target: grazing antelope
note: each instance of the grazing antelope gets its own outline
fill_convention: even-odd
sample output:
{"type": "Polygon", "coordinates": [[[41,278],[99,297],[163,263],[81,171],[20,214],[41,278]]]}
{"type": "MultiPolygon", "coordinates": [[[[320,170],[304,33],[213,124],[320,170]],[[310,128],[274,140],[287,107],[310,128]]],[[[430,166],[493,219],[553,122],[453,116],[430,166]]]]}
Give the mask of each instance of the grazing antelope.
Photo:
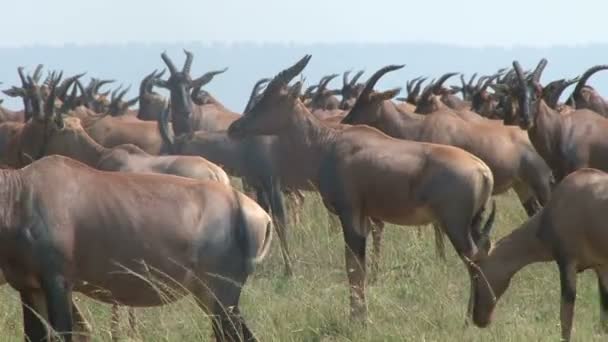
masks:
{"type": "Polygon", "coordinates": [[[179,299],[189,293],[194,295],[202,310],[210,315],[217,341],[251,341],[256,340],[240,315],[238,304],[241,290],[256,263],[263,259],[269,248],[272,234],[270,217],[254,201],[232,189],[216,182],[205,182],[167,175],[137,174],[98,171],[71,159],[61,156],[48,156],[22,169],[0,171],[1,200],[5,209],[0,215],[0,265],[9,284],[20,293],[23,307],[25,336],[29,341],[41,341],[47,337],[46,327],[38,318],[47,320],[51,328],[70,342],[72,331],[71,295],[74,290],[100,301],[137,307],[162,305],[179,299]],[[150,274],[164,282],[162,287],[153,286],[144,278],[150,274]]]}
{"type": "MultiPolygon", "coordinates": [[[[473,296],[473,322],[480,327],[485,327],[490,324],[493,312],[497,302],[507,289],[513,276],[524,267],[533,263],[555,261],[559,269],[561,290],[561,305],[560,309],[561,335],[563,340],[569,341],[573,323],[577,273],[590,269],[596,271],[600,298],[600,320],[604,332],[608,332],[608,251],[606,247],[608,240],[606,209],[608,205],[608,175],[604,172],[594,169],[580,169],[567,176],[554,190],[550,200],[542,210],[517,229],[501,239],[491,249],[488,243],[478,244],[482,252],[477,264],[483,276],[475,278],[473,296]]],[[[489,242],[487,230],[482,239],[489,242]]]]}
{"type": "Polygon", "coordinates": [[[588,109],[579,109],[563,115],[548,106],[542,97],[542,87],[539,82],[542,73],[547,63],[547,59],[542,59],[530,77],[526,78],[520,65],[517,61],[513,62],[516,77],[516,81],[510,87],[506,95],[508,104],[504,122],[509,125],[517,125],[528,132],[530,140],[538,152],[550,167],[557,182],[561,181],[569,173],[581,168],[590,167],[608,171],[608,141],[604,133],[608,130],[608,120],[595,112],[588,109]]]}
{"type": "MultiPolygon", "coordinates": [[[[528,215],[532,216],[538,208],[538,204],[543,205],[548,200],[550,193],[551,171],[542,158],[534,149],[529,140],[520,129],[493,123],[489,120],[477,121],[465,121],[448,109],[421,116],[410,113],[399,111],[389,98],[396,95],[398,88],[381,93],[384,97],[360,97],[356,105],[341,122],[348,124],[365,124],[376,128],[392,137],[414,141],[449,145],[461,148],[480,158],[488,165],[494,176],[494,194],[502,194],[513,187],[528,215]]],[[[376,81],[383,75],[379,71],[369,82],[376,81]]],[[[370,87],[374,87],[375,83],[369,83],[370,87]]],[[[384,73],[388,69],[381,69],[384,73]]]]}
{"type": "MultiPolygon", "coordinates": [[[[366,270],[365,260],[367,236],[369,232],[369,219],[373,218],[401,225],[415,225],[438,222],[463,260],[477,258],[477,248],[471,236],[472,227],[481,221],[481,214],[492,193],[493,179],[491,171],[481,160],[467,152],[455,147],[398,140],[367,126],[348,126],[334,127],[324,124],[310,113],[299,99],[301,87],[299,82],[288,90],[288,83],[305,68],[310,59],[309,54],[295,64],[276,75],[268,85],[262,97],[249,112],[230,126],[229,135],[239,138],[270,134],[279,136],[283,144],[288,145],[292,155],[293,167],[306,174],[318,189],[327,208],[338,215],[342,224],[345,242],[346,268],[350,286],[351,318],[366,320],[367,306],[365,298],[366,270]]],[[[378,100],[391,97],[393,93],[376,93],[370,87],[377,81],[372,77],[359,97],[378,100]]],[[[382,73],[398,68],[390,65],[382,73]]]]}

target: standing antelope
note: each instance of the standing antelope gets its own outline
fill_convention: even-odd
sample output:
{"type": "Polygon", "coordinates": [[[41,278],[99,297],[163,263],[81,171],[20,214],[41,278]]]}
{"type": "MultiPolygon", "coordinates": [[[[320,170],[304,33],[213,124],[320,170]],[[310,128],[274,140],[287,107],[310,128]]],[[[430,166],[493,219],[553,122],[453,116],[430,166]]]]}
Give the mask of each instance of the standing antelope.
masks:
{"type": "MultiPolygon", "coordinates": [[[[501,194],[512,188],[516,191],[522,205],[529,216],[533,215],[540,205],[546,203],[550,194],[551,171],[542,158],[534,149],[524,132],[517,128],[496,124],[489,120],[471,121],[464,121],[450,109],[446,109],[422,116],[411,113],[400,111],[389,98],[396,95],[398,88],[382,93],[384,97],[359,97],[356,106],[352,108],[342,122],[349,124],[365,124],[376,128],[393,137],[407,140],[456,146],[478,157],[486,163],[492,171],[494,178],[494,194],[501,194]]],[[[387,70],[386,68],[375,74],[372,80],[377,81],[387,70]]],[[[368,85],[371,89],[375,82],[368,85]]]]}
{"type": "Polygon", "coordinates": [[[194,295],[202,310],[210,315],[217,341],[255,341],[254,336],[241,318],[238,305],[241,289],[256,264],[263,258],[269,249],[272,231],[270,216],[252,200],[221,183],[198,181],[175,176],[97,171],[69,158],[50,155],[20,170],[0,170],[0,200],[4,209],[0,215],[0,266],[8,282],[21,295],[25,335],[29,341],[41,341],[47,337],[46,325],[39,319],[47,320],[50,327],[70,342],[72,332],[71,291],[77,291],[97,300],[137,307],[157,306],[178,300],[189,293],[194,295]],[[149,274],[163,282],[163,286],[150,286],[149,274]]]}
{"type": "MultiPolygon", "coordinates": [[[[539,213],[505,237],[498,241],[492,249],[488,243],[478,244],[482,249],[481,257],[477,263],[483,275],[475,279],[473,295],[473,322],[480,327],[485,327],[491,322],[492,314],[497,302],[507,289],[513,276],[524,267],[534,263],[556,261],[560,275],[561,297],[560,315],[562,340],[570,341],[576,294],[576,274],[590,268],[596,272],[600,297],[600,320],[604,332],[608,332],[608,246],[608,233],[606,211],[608,204],[608,174],[595,169],[581,169],[567,176],[555,189],[549,202],[539,213]]],[[[489,231],[485,231],[483,240],[488,242],[489,231]]]]}
{"type": "Polygon", "coordinates": [[[542,59],[530,77],[526,77],[518,61],[513,62],[516,78],[506,94],[508,107],[504,120],[505,124],[516,125],[527,131],[531,142],[550,167],[557,182],[561,181],[566,175],[580,168],[591,167],[608,171],[608,140],[605,133],[608,129],[608,120],[595,112],[588,109],[579,109],[566,114],[561,114],[548,106],[542,97],[542,87],[539,82],[542,73],[547,63],[547,59],[542,59]]]}
{"type": "MultiPolygon", "coordinates": [[[[350,285],[351,318],[366,320],[367,306],[365,298],[366,269],[365,260],[367,236],[369,232],[369,219],[373,218],[401,225],[415,225],[438,222],[463,260],[476,260],[478,251],[471,234],[472,227],[481,221],[481,214],[492,193],[493,179],[491,171],[481,160],[465,151],[455,147],[398,140],[389,137],[377,130],[366,126],[332,127],[324,124],[310,113],[299,99],[301,82],[287,90],[288,83],[305,68],[311,57],[307,55],[295,64],[276,75],[268,85],[262,97],[249,112],[230,126],[229,135],[240,138],[259,135],[276,134],[291,152],[294,167],[306,175],[317,187],[327,208],[338,215],[342,224],[345,242],[346,269],[350,285]]],[[[370,86],[376,81],[373,77],[358,98],[386,99],[388,94],[373,92],[370,86]]],[[[391,65],[387,70],[399,68],[391,65]]]]}
{"type": "Polygon", "coordinates": [[[193,103],[192,96],[193,94],[196,99],[199,95],[200,88],[208,83],[217,75],[225,72],[227,68],[222,70],[209,72],[200,77],[193,80],[191,77],[190,72],[194,56],[191,52],[184,50],[186,57],[182,70],[178,70],[165,51],[160,55],[170,72],[168,80],[156,79],[155,84],[170,91],[170,100],[171,118],[175,125],[174,129],[177,134],[187,133],[197,131],[205,131],[209,132],[224,131],[235,120],[240,117],[240,114],[232,112],[227,109],[220,103],[208,94],[204,96],[205,101],[198,99],[200,105],[193,103]]]}

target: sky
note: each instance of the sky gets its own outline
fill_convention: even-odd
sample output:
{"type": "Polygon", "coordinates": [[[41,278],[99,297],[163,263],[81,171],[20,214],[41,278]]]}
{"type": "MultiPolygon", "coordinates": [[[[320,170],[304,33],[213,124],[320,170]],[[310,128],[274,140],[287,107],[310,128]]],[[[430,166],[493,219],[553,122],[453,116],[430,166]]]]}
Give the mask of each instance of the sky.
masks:
{"type": "Polygon", "coordinates": [[[80,45],[167,42],[289,42],[298,44],[348,42],[427,42],[467,46],[532,46],[543,47],[555,45],[579,46],[587,44],[608,42],[605,19],[608,8],[608,2],[595,0],[516,0],[500,1],[474,0],[436,0],[432,1],[386,0],[363,1],[357,0],[307,0],[303,1],[271,0],[100,0],[96,1],[66,0],[43,1],[37,0],[0,0],[0,10],[4,13],[0,22],[0,47],[76,44],[80,45]]]}

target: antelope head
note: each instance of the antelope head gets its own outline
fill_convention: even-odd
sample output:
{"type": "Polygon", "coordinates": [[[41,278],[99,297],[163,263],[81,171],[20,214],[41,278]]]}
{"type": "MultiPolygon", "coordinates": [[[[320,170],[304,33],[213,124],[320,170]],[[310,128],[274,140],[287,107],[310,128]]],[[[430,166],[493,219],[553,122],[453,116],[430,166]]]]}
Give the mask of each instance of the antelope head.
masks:
{"type": "Polygon", "coordinates": [[[458,75],[458,73],[453,72],[442,75],[436,82],[432,82],[429,86],[428,85],[418,99],[416,106],[416,113],[425,114],[431,113],[437,109],[437,104],[433,98],[451,94],[447,88],[443,87],[443,83],[453,76],[458,75]]]}
{"type": "Polygon", "coordinates": [[[110,104],[110,101],[108,97],[111,91],[107,91],[102,93],[99,92],[101,87],[107,84],[115,82],[114,80],[104,80],[95,78],[91,78],[91,80],[87,86],[83,87],[79,81],[76,83],[82,93],[81,98],[81,102],[88,108],[98,113],[103,113],[107,112],[110,104]]]}
{"type": "Polygon", "coordinates": [[[591,76],[600,71],[608,69],[608,65],[597,65],[588,69],[580,78],[573,92],[566,103],[576,108],[581,109],[588,108],[597,112],[603,115],[606,115],[606,102],[598,92],[590,86],[586,85],[586,83],[591,76]]]}
{"type": "Polygon", "coordinates": [[[364,84],[357,82],[364,72],[364,70],[361,70],[355,74],[351,80],[348,80],[351,71],[346,71],[343,75],[343,85],[340,93],[342,98],[339,108],[343,110],[347,110],[351,109],[354,105],[357,99],[364,87],[364,84]]]}
{"type": "Polygon", "coordinates": [[[493,84],[501,75],[502,71],[490,76],[483,76],[479,78],[477,83],[471,90],[471,106],[472,110],[486,117],[493,117],[497,115],[498,98],[488,91],[488,90],[493,84]]]}
{"type": "Polygon", "coordinates": [[[558,105],[559,99],[563,93],[565,89],[574,84],[580,81],[580,76],[572,79],[561,79],[553,81],[544,86],[542,93],[542,97],[549,107],[556,109],[558,105]]]}
{"type": "Polygon", "coordinates": [[[511,84],[507,91],[509,98],[505,112],[504,123],[507,125],[517,125],[526,130],[532,127],[537,114],[539,110],[539,104],[542,99],[542,87],[540,84],[540,78],[544,69],[548,62],[543,58],[538,64],[534,71],[528,76],[525,75],[523,70],[518,61],[514,61],[513,65],[516,77],[516,81],[511,84]]]}
{"type": "Polygon", "coordinates": [[[167,106],[165,97],[154,91],[154,86],[158,79],[160,79],[165,73],[166,69],[164,69],[160,72],[154,71],[143,78],[140,84],[139,93],[139,99],[140,103],[139,107],[138,118],[143,120],[158,119],[158,118],[167,106]]]}
{"type": "Polygon", "coordinates": [[[42,87],[38,83],[40,79],[43,65],[39,64],[35,70],[33,76],[27,75],[24,74],[24,67],[19,67],[17,69],[21,82],[21,87],[14,86],[7,90],[2,91],[7,95],[11,97],[21,97],[23,101],[24,105],[25,121],[28,121],[32,117],[34,112],[38,113],[42,111],[43,91],[42,87]]]}
{"type": "Polygon", "coordinates": [[[116,91],[112,92],[111,97],[110,103],[108,107],[107,113],[113,116],[117,116],[124,115],[130,107],[136,104],[139,99],[139,95],[130,100],[124,101],[123,99],[126,94],[130,89],[130,86],[125,89],[119,92],[116,91]]]}
{"type": "Polygon", "coordinates": [[[406,86],[407,92],[407,96],[404,100],[410,104],[414,105],[415,106],[416,105],[418,101],[420,96],[420,92],[422,88],[422,84],[428,79],[425,77],[417,77],[408,82],[407,82],[406,86]]]}
{"type": "Polygon", "coordinates": [[[170,75],[167,80],[157,79],[155,84],[170,91],[170,98],[171,114],[174,126],[175,133],[179,135],[190,131],[188,119],[192,110],[192,101],[190,95],[191,88],[198,89],[210,82],[217,73],[213,74],[208,73],[198,78],[193,80],[190,75],[191,68],[193,60],[193,55],[190,51],[184,50],[186,57],[182,70],[178,70],[165,51],[160,55],[169,70],[170,75]]]}
{"type": "Polygon", "coordinates": [[[289,123],[290,116],[285,113],[292,113],[299,106],[303,107],[300,98],[302,83],[298,82],[293,86],[289,88],[289,83],[305,68],[312,56],[306,55],[295,64],[276,75],[268,84],[264,92],[259,100],[251,109],[240,118],[231,124],[228,130],[230,136],[236,138],[241,138],[253,135],[269,135],[276,134],[289,123]]]}
{"type": "Polygon", "coordinates": [[[29,156],[35,160],[40,158],[45,155],[47,145],[49,137],[53,135],[53,131],[62,130],[64,126],[64,123],[61,115],[57,113],[55,102],[57,98],[56,93],[59,88],[58,85],[62,75],[54,76],[47,85],[49,88],[49,95],[43,100],[41,92],[35,96],[39,97],[31,102],[41,104],[41,107],[33,107],[32,117],[23,128],[20,137],[20,143],[18,151],[18,166],[23,166],[31,162],[30,158],[23,158],[23,156],[29,156]]]}
{"type": "Polygon", "coordinates": [[[339,108],[340,104],[334,95],[340,95],[341,91],[337,90],[328,90],[327,86],[332,80],[338,76],[338,74],[332,74],[323,77],[317,86],[317,91],[312,97],[311,107],[314,109],[317,108],[331,110],[339,108]]]}
{"type": "Polygon", "coordinates": [[[261,90],[262,92],[262,88],[268,83],[272,80],[269,78],[263,78],[259,80],[254,84],[254,85],[248,101],[243,112],[244,113],[246,113],[250,111],[253,107],[260,99],[262,95],[261,90]]]}
{"type": "Polygon", "coordinates": [[[461,87],[454,87],[451,89],[458,91],[462,93],[463,100],[468,101],[472,101],[474,92],[475,92],[476,88],[474,84],[473,84],[477,76],[477,73],[474,73],[471,77],[468,82],[466,82],[463,74],[460,75],[461,87]]]}
{"type": "Polygon", "coordinates": [[[366,84],[353,107],[342,121],[342,123],[349,124],[367,124],[372,125],[381,118],[384,102],[393,98],[400,92],[401,88],[395,88],[382,92],[378,92],[373,89],[375,85],[382,76],[389,72],[401,69],[405,65],[390,65],[382,68],[372,75],[366,84]]]}

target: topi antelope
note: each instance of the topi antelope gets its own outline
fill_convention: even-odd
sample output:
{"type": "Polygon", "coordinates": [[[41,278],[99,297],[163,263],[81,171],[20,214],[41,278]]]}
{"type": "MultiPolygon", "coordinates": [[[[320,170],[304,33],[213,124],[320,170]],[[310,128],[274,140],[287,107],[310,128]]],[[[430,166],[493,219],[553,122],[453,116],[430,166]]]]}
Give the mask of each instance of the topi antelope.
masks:
{"type": "Polygon", "coordinates": [[[542,59],[530,77],[525,76],[520,64],[516,61],[513,62],[516,78],[504,95],[507,103],[504,120],[506,125],[517,125],[528,132],[530,140],[538,152],[551,168],[556,181],[560,181],[571,172],[584,167],[590,167],[608,171],[608,141],[605,134],[608,129],[608,120],[595,112],[588,109],[578,109],[564,115],[549,107],[542,97],[542,87],[539,81],[542,73],[547,63],[547,59],[542,59]]]}
{"type": "Polygon", "coordinates": [[[255,338],[240,315],[238,306],[241,289],[256,264],[263,259],[269,249],[272,233],[271,220],[268,214],[248,197],[217,182],[207,182],[166,175],[136,174],[98,171],[71,159],[61,156],[51,156],[40,159],[20,170],[0,170],[0,199],[4,204],[0,219],[0,265],[8,282],[21,295],[25,336],[29,341],[42,341],[49,334],[41,318],[48,322],[50,327],[70,342],[73,329],[71,304],[73,290],[100,301],[136,307],[158,306],[178,300],[189,293],[195,296],[202,310],[210,316],[217,341],[254,341],[255,338]],[[163,282],[163,286],[152,286],[146,275],[151,275],[163,282]]]}
{"type": "MultiPolygon", "coordinates": [[[[369,126],[328,126],[312,115],[299,99],[302,83],[288,88],[288,83],[305,68],[312,56],[307,55],[292,66],[280,72],[268,85],[262,97],[249,112],[230,126],[229,134],[235,138],[271,134],[278,135],[297,158],[293,158],[293,167],[306,174],[318,189],[327,208],[338,215],[342,224],[345,243],[346,270],[350,286],[351,318],[366,320],[367,306],[365,297],[366,277],[366,244],[372,218],[400,225],[416,225],[437,222],[448,236],[459,256],[464,260],[476,260],[478,252],[472,233],[481,222],[481,214],[490,198],[493,187],[493,176],[487,165],[470,153],[455,147],[414,142],[394,139],[369,126]]],[[[359,97],[381,100],[392,97],[394,92],[378,93],[373,91],[370,86],[377,81],[372,77],[359,97]]],[[[398,68],[390,65],[384,72],[398,68]]]]}
{"type": "Polygon", "coordinates": [[[608,174],[597,169],[581,169],[567,176],[554,190],[550,200],[542,210],[517,229],[501,239],[490,249],[488,231],[483,232],[482,239],[485,243],[478,244],[482,252],[481,257],[477,262],[482,276],[475,278],[473,296],[473,322],[480,327],[485,327],[490,324],[493,312],[497,302],[507,289],[513,276],[526,266],[534,263],[555,261],[558,267],[560,276],[561,296],[560,318],[562,340],[569,341],[572,328],[576,291],[577,273],[590,269],[596,271],[600,298],[600,320],[604,332],[608,332],[608,249],[608,235],[606,211],[608,204],[606,193],[608,189],[608,174]]]}

